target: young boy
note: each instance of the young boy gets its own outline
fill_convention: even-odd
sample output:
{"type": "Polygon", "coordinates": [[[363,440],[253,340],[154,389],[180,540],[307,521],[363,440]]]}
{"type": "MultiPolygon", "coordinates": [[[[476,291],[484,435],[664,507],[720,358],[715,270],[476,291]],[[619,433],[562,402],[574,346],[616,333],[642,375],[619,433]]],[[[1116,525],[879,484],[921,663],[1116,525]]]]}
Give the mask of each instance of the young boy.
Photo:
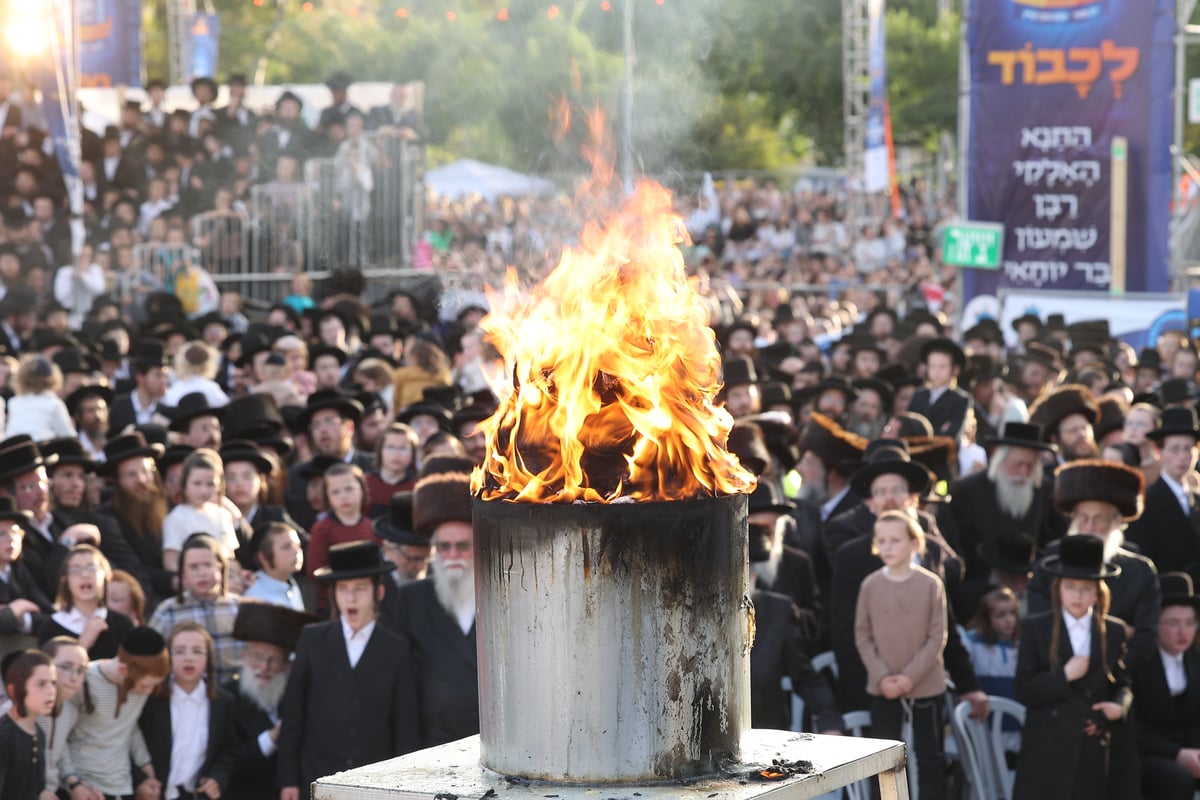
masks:
{"type": "Polygon", "coordinates": [[[936,435],[952,437],[957,441],[971,403],[971,396],[957,386],[957,377],[965,365],[965,352],[949,338],[939,337],[927,341],[922,347],[920,353],[921,361],[924,365],[927,388],[919,390],[914,394],[908,410],[925,416],[930,422],[936,435]]]}
{"type": "Polygon", "coordinates": [[[411,752],[420,744],[414,676],[409,645],[405,639],[376,624],[383,592],[382,577],[394,568],[383,557],[375,541],[356,541],[330,547],[328,565],[315,571],[314,577],[331,585],[335,618],[303,628],[280,710],[282,715],[276,778],[282,789],[279,800],[298,800],[318,777],[411,752]]]}
{"type": "Polygon", "coordinates": [[[304,555],[300,538],[296,530],[286,523],[272,522],[253,536],[251,546],[260,569],[255,573],[255,581],[243,596],[291,608],[297,611],[305,610],[300,588],[294,576],[304,568],[304,555]]]}

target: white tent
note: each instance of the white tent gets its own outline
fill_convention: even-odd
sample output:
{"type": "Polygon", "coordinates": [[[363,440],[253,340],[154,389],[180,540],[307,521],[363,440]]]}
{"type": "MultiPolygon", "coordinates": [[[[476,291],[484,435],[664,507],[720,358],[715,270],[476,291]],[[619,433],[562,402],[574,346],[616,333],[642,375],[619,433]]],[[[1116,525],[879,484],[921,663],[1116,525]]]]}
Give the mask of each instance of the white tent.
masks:
{"type": "Polygon", "coordinates": [[[455,198],[476,193],[490,201],[501,195],[549,194],[555,192],[555,185],[550,180],[527,175],[502,167],[468,159],[463,159],[442,167],[428,171],[425,176],[426,185],[441,196],[455,198]]]}

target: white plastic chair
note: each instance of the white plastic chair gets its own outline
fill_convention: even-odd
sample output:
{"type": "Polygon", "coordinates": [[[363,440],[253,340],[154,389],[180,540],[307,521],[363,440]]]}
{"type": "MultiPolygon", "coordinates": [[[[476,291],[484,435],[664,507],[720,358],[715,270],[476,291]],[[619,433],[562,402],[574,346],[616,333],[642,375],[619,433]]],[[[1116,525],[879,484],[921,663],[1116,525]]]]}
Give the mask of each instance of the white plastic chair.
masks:
{"type": "MultiPolygon", "coordinates": [[[[843,714],[843,723],[848,735],[863,738],[865,730],[871,726],[871,717],[869,711],[861,710],[843,714]]],[[[867,779],[847,786],[845,789],[848,800],[871,800],[871,780],[867,779]]],[[[816,659],[814,659],[814,667],[816,664],[816,659]]],[[[827,654],[832,657],[832,653],[827,654]]]]}
{"type": "Polygon", "coordinates": [[[1014,773],[1007,768],[1003,726],[1005,717],[1012,717],[1023,725],[1025,718],[1025,706],[1008,698],[989,696],[990,714],[986,721],[970,719],[971,705],[968,701],[961,701],[954,710],[952,724],[959,746],[963,769],[975,800],[1012,800],[1014,773]]]}
{"type": "MultiPolygon", "coordinates": [[[[791,692],[792,685],[789,677],[785,676],[783,680],[783,688],[791,699],[791,730],[795,732],[802,732],[804,729],[803,725],[805,706],[804,702],[799,695],[791,692]]],[[[838,669],[835,654],[831,651],[824,651],[811,658],[811,664],[817,672],[829,671],[836,682],[838,675],[838,669]]]]}

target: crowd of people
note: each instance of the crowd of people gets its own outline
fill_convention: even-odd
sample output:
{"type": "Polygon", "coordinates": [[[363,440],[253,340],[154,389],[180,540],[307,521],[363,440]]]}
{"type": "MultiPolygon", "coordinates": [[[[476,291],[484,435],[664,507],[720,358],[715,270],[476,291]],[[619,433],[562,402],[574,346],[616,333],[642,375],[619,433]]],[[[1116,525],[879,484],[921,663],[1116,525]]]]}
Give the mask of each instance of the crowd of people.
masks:
{"type": "MultiPolygon", "coordinates": [[[[192,112],[163,109],[161,84],[149,84],[150,106],[129,105],[103,139],[84,137],[87,246],[72,259],[62,176],[0,77],[0,333],[0,388],[6,397],[0,473],[0,669],[10,706],[0,723],[0,783],[4,797],[299,798],[319,776],[477,733],[479,722],[469,471],[485,457],[479,423],[493,413],[502,359],[480,330],[484,285],[499,285],[509,264],[525,282],[543,277],[579,228],[563,198],[432,199],[424,238],[444,294],[398,288],[372,306],[361,272],[345,266],[319,287],[297,272],[286,297],[264,311],[245,309],[233,292],[200,301],[210,263],[143,266],[131,256],[137,243],[192,241],[195,216],[239,209],[250,186],[297,175],[306,158],[341,151],[360,125],[409,140],[424,136],[401,91],[391,106],[364,114],[348,106],[343,75],[316,131],[302,124],[299,99],[284,93],[269,117],[244,108],[232,78],[229,106],[215,109],[216,84],[199,79],[192,112]]],[[[991,321],[954,333],[929,287],[949,288],[954,274],[937,263],[935,228],[946,211],[910,186],[903,217],[851,228],[840,190],[704,180],[677,204],[692,241],[682,251],[723,353],[723,404],[735,420],[728,447],[760,478],[750,504],[749,548],[759,635],[751,654],[753,725],[841,732],[843,712],[870,710],[873,736],[898,738],[908,721],[924,800],[946,794],[946,692],[986,716],[991,695],[1014,698],[1028,709],[1023,730],[1006,731],[1020,797],[1190,798],[1200,778],[1200,661],[1195,651],[1200,553],[1196,345],[1173,331],[1139,354],[1112,336],[1105,321],[1023,315],[1007,332],[991,321]],[[781,677],[805,698],[810,721],[792,720],[781,677]],[[811,656],[833,651],[837,677],[811,669],[811,656]]]]}

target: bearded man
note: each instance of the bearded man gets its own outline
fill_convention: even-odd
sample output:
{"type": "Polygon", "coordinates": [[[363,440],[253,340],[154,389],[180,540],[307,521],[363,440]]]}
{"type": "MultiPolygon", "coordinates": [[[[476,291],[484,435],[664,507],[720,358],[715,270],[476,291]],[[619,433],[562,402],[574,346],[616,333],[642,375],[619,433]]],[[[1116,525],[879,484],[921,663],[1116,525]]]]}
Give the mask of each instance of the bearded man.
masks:
{"type": "Polygon", "coordinates": [[[984,446],[992,451],[987,470],[958,479],[950,487],[952,532],[966,567],[965,580],[968,586],[987,583],[991,569],[981,552],[995,549],[1000,538],[1020,533],[1033,538],[1041,549],[1065,530],[1064,520],[1052,508],[1053,486],[1045,478],[1042,454],[1057,454],[1057,446],[1043,441],[1041,426],[1011,421],[1004,424],[999,436],[983,441],[984,446]]]}
{"type": "Polygon", "coordinates": [[[136,570],[114,562],[115,567],[127,569],[137,576],[147,599],[147,608],[153,608],[158,600],[172,595],[177,591],[176,575],[162,567],[162,526],[168,511],[167,496],[154,461],[163,453],[162,445],[148,444],[140,431],[116,437],[104,444],[105,461],[97,468],[97,473],[113,482],[113,498],[109,504],[98,509],[99,515],[115,518],[120,532],[136,560],[136,570]]]}
{"type": "Polygon", "coordinates": [[[236,699],[234,757],[233,775],[226,794],[226,800],[256,800],[277,796],[274,779],[276,758],[281,722],[280,705],[291,669],[291,659],[303,626],[317,621],[317,617],[281,606],[264,603],[245,603],[240,606],[233,630],[233,637],[243,643],[240,674],[224,686],[236,699]]]}
{"type": "Polygon", "coordinates": [[[420,706],[422,747],[430,747],[479,733],[473,539],[469,489],[470,477],[466,473],[448,472],[423,477],[414,488],[413,525],[416,534],[429,537],[435,553],[432,577],[405,584],[398,588],[394,624],[411,642],[420,706]]]}

